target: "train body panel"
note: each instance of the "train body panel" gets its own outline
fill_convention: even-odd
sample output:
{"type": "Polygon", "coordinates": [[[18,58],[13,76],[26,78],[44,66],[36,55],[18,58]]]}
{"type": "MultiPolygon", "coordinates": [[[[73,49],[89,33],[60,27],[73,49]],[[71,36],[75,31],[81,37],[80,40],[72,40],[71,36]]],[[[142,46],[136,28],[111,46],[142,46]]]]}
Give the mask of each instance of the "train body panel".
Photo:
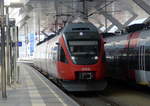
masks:
{"type": "Polygon", "coordinates": [[[116,37],[110,37],[106,38],[107,43],[105,45],[106,57],[108,64],[108,74],[109,76],[118,77],[122,79],[129,79],[133,81],[136,81],[136,83],[144,85],[150,85],[150,64],[149,66],[150,60],[150,30],[148,29],[144,30],[138,31],[124,35],[114,36],[116,37]]]}
{"type": "Polygon", "coordinates": [[[105,88],[107,84],[105,80],[104,81],[105,73],[105,67],[104,69],[105,64],[103,60],[105,58],[104,55],[104,43],[102,40],[101,36],[95,26],[94,26],[90,23],[78,23],[74,24],[71,24],[66,27],[61,33],[53,38],[42,43],[37,46],[37,50],[35,53],[35,60],[34,64],[41,68],[44,72],[46,72],[51,76],[56,79],[63,84],[64,87],[70,90],[80,91],[88,90],[92,90],[96,89],[97,90],[101,90],[105,88]],[[93,88],[90,83],[93,83],[98,86],[97,88],[93,88]]]}
{"type": "Polygon", "coordinates": [[[57,66],[56,65],[58,54],[57,49],[58,51],[58,45],[57,44],[59,40],[60,36],[58,36],[52,39],[45,43],[47,43],[47,53],[46,51],[47,56],[45,61],[46,63],[44,64],[47,64],[46,71],[47,69],[48,74],[56,78],[60,76],[59,75],[57,71],[57,66]]]}

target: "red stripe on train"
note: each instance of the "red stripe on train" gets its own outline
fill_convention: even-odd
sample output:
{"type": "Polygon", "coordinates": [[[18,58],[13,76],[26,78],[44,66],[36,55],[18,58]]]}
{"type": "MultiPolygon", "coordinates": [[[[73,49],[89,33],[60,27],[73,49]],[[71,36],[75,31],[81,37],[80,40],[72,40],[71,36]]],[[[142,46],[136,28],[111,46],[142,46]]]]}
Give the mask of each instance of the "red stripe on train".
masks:
{"type": "MultiPolygon", "coordinates": [[[[141,32],[136,32],[132,33],[130,36],[129,34],[128,41],[129,39],[128,43],[128,47],[131,48],[135,48],[137,45],[139,41],[139,38],[138,40],[140,33],[141,32]]],[[[135,70],[128,70],[128,74],[130,79],[133,80],[135,80],[135,70]]]]}

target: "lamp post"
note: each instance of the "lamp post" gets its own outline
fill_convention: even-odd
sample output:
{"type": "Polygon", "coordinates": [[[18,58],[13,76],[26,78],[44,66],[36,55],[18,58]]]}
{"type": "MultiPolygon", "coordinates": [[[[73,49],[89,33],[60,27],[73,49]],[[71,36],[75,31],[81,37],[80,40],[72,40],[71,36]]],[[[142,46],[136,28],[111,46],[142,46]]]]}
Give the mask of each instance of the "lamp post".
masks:
{"type": "MultiPolygon", "coordinates": [[[[105,31],[107,34],[107,18],[105,16],[105,31]]],[[[105,0],[105,13],[107,13],[107,0],[105,0]]]]}

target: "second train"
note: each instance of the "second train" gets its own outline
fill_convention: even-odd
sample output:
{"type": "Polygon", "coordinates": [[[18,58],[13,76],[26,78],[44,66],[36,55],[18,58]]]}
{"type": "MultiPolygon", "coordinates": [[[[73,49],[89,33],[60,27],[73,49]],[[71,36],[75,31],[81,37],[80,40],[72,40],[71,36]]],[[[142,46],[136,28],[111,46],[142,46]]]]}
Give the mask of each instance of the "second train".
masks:
{"type": "Polygon", "coordinates": [[[106,34],[105,38],[106,42],[105,46],[106,56],[107,64],[108,62],[107,69],[107,76],[115,78],[125,80],[133,82],[136,82],[137,84],[150,86],[150,25],[149,23],[146,23],[142,24],[135,24],[130,26],[126,28],[126,33],[117,35],[115,34],[106,34]]]}

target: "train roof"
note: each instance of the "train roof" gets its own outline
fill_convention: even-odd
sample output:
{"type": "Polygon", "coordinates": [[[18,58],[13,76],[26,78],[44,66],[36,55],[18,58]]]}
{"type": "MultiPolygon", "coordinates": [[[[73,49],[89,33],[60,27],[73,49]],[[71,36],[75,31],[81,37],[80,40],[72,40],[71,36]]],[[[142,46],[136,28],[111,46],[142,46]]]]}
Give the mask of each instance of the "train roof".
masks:
{"type": "Polygon", "coordinates": [[[150,20],[149,22],[137,24],[134,24],[126,27],[119,33],[115,32],[117,33],[102,33],[102,34],[104,38],[117,36],[121,36],[126,34],[131,33],[138,31],[146,30],[150,30],[150,20]]]}
{"type": "Polygon", "coordinates": [[[137,24],[135,24],[125,27],[125,29],[123,29],[123,33],[130,33],[143,30],[146,29],[150,29],[150,20],[149,22],[137,24]]]}
{"type": "Polygon", "coordinates": [[[98,32],[97,28],[91,23],[89,22],[81,22],[77,23],[71,23],[67,25],[66,26],[63,31],[63,33],[74,32],[78,32],[82,31],[87,32],[98,32]]]}
{"type": "MultiPolygon", "coordinates": [[[[64,30],[63,28],[62,33],[78,32],[93,32],[98,33],[98,30],[92,23],[88,22],[80,22],[76,23],[70,23],[64,27],[64,30]]],[[[57,35],[59,34],[53,34],[49,36],[43,40],[36,44],[39,45],[51,39],[57,35]]]]}

